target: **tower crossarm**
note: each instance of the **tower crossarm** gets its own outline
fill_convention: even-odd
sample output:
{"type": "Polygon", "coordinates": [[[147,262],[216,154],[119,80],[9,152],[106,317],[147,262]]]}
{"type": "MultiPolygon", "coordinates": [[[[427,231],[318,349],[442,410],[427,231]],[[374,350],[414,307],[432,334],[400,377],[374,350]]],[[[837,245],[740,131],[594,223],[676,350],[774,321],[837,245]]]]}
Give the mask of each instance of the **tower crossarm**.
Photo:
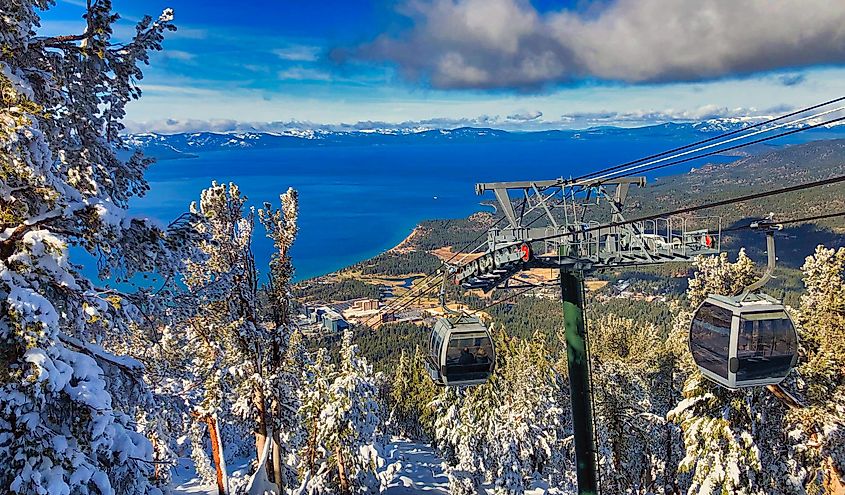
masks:
{"type": "Polygon", "coordinates": [[[499,210],[508,221],[507,225],[488,230],[487,252],[458,268],[453,274],[455,283],[468,288],[479,288],[487,291],[499,286],[520,271],[536,268],[553,268],[582,271],[690,260],[699,255],[720,253],[721,221],[720,217],[697,217],[683,216],[627,221],[624,216],[625,206],[631,186],[645,187],[646,177],[624,177],[590,182],[560,179],[529,181],[481,183],[475,185],[478,195],[491,190],[495,195],[499,210]],[[512,201],[520,196],[524,199],[517,209],[512,201]],[[603,203],[608,204],[601,211],[595,212],[603,203]],[[528,221],[526,215],[535,211],[528,221]]]}
{"type": "Polygon", "coordinates": [[[489,232],[491,248],[487,252],[456,269],[454,273],[454,282],[466,288],[490,290],[499,286],[518,272],[535,268],[560,268],[588,271],[596,269],[625,267],[691,260],[700,255],[719,254],[720,248],[721,220],[717,217],[671,217],[643,222],[619,224],[584,224],[579,230],[571,226],[559,229],[559,235],[552,248],[548,250],[548,229],[494,229],[489,232]]]}
{"type": "Polygon", "coordinates": [[[594,182],[569,180],[561,178],[548,180],[481,183],[476,184],[476,193],[480,195],[492,190],[496,199],[497,209],[508,220],[505,228],[493,231],[489,237],[491,250],[500,244],[528,240],[548,233],[548,229],[561,230],[573,225],[578,229],[592,206],[597,206],[603,201],[609,204],[612,214],[611,221],[615,222],[624,221],[622,213],[631,185],[642,187],[647,183],[645,177],[632,177],[603,180],[594,182]],[[540,220],[545,220],[538,224],[545,227],[529,229],[540,220]],[[513,203],[521,198],[522,202],[518,207],[513,203]],[[494,237],[501,233],[501,238],[494,237]]]}

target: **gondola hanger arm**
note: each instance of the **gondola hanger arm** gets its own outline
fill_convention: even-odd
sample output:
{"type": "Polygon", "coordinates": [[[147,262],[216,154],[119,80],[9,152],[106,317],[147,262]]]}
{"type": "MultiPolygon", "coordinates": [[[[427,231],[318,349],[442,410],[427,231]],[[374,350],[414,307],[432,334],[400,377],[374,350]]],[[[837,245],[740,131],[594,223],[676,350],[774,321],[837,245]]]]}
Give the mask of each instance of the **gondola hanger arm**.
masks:
{"type": "Polygon", "coordinates": [[[762,288],[767,282],[773,278],[776,265],[776,254],[774,233],[783,229],[782,224],[774,223],[772,214],[766,219],[757,221],[752,223],[750,228],[754,230],[761,230],[766,233],[767,267],[762,277],[745,288],[740,296],[740,301],[744,300],[750,294],[762,288]]]}

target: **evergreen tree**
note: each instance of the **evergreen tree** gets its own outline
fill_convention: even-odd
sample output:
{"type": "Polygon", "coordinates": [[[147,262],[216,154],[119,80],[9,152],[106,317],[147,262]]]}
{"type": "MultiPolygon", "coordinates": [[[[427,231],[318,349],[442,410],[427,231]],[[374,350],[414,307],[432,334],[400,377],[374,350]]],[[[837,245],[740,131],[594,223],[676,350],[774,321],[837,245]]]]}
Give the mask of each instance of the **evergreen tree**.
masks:
{"type": "Polygon", "coordinates": [[[661,372],[665,362],[666,349],[654,325],[638,323],[631,319],[606,313],[590,323],[590,347],[594,368],[593,373],[596,408],[595,415],[602,470],[601,482],[603,491],[614,493],[663,493],[672,491],[675,474],[673,466],[680,459],[670,453],[682,449],[675,426],[664,420],[671,402],[660,399],[665,392],[662,386],[666,380],[671,387],[671,376],[661,372]]]}
{"type": "Polygon", "coordinates": [[[425,366],[425,361],[427,358],[427,354],[418,344],[411,359],[412,371],[411,375],[413,384],[411,401],[414,406],[421,435],[430,441],[434,436],[434,424],[435,418],[432,413],[431,409],[427,407],[435,398],[438,392],[437,387],[433,382],[425,366]]]}
{"type": "Polygon", "coordinates": [[[501,384],[499,390],[499,402],[487,443],[492,462],[484,463],[495,467],[495,494],[522,494],[535,479],[545,477],[550,470],[559,471],[562,457],[560,451],[568,427],[563,410],[557,403],[559,381],[548,358],[548,351],[539,336],[529,341],[520,343],[515,354],[508,359],[501,375],[501,384]]]}
{"type": "Polygon", "coordinates": [[[435,418],[435,442],[449,466],[448,472],[451,494],[478,494],[483,487],[492,485],[497,494],[520,494],[538,480],[571,486],[563,475],[568,457],[565,439],[572,430],[566,411],[557,404],[563,395],[561,376],[549,358],[550,353],[543,340],[536,335],[530,342],[508,337],[501,328],[496,334],[497,367],[494,374],[486,384],[457,392],[452,389],[444,390],[431,405],[435,418]]]}
{"type": "Polygon", "coordinates": [[[395,367],[394,375],[391,384],[389,402],[389,422],[392,430],[401,435],[410,436],[408,432],[413,429],[414,414],[413,413],[413,405],[410,401],[410,397],[412,393],[412,383],[410,358],[405,350],[406,349],[402,349],[397,363],[395,367]]]}
{"type": "Polygon", "coordinates": [[[273,241],[276,250],[271,257],[268,290],[272,328],[268,335],[267,384],[270,389],[268,395],[274,436],[272,452],[274,479],[278,487],[291,488],[296,485],[297,478],[296,467],[298,463],[296,456],[303,436],[299,419],[299,401],[298,392],[300,381],[302,349],[290,348],[290,341],[293,334],[291,280],[294,271],[289,251],[297,235],[298,193],[290,187],[280,198],[281,208],[273,210],[271,203],[264,203],[264,208],[259,211],[259,219],[265,228],[267,237],[273,241]]]}
{"type": "Polygon", "coordinates": [[[462,403],[462,397],[454,387],[443,387],[431,402],[427,404],[427,408],[434,419],[433,423],[434,433],[432,441],[433,446],[439,451],[441,458],[450,465],[454,465],[458,459],[455,449],[453,432],[458,428],[462,403]]]}
{"type": "Polygon", "coordinates": [[[127,44],[111,41],[112,25],[117,19],[108,0],[90,1],[84,33],[51,37],[36,36],[40,11],[48,8],[53,2],[25,0],[4,3],[0,24],[0,94],[3,109],[0,118],[0,344],[0,485],[14,493],[155,493],[153,447],[136,422],[153,399],[143,379],[143,366],[137,361],[111,352],[126,346],[134,327],[158,312],[172,287],[167,287],[157,300],[150,291],[122,292],[87,279],[69,259],[69,250],[75,246],[89,252],[98,262],[100,279],[128,280],[138,273],[156,271],[166,280],[173,279],[195,238],[190,217],[162,229],[147,220],[126,215],[129,199],[143,194],[148,187],[143,175],[150,161],[137,152],[124,159],[117,152],[125,148],[120,135],[126,102],[141,95],[135,83],[141,76],[139,65],[148,62],[148,51],[160,50],[164,32],[174,29],[169,8],[158,18],[143,17],[127,44]]]}
{"type": "MultiPolygon", "coordinates": [[[[206,426],[220,492],[226,490],[225,453],[222,445],[215,441],[221,426],[219,419],[225,424],[238,425],[241,417],[254,418],[252,409],[241,404],[239,410],[235,408],[235,396],[254,398],[259,392],[255,390],[263,385],[261,354],[257,351],[263,340],[263,329],[258,323],[255,314],[255,268],[251,253],[253,224],[251,212],[245,214],[246,199],[235,184],[224,185],[215,184],[201,193],[200,201],[191,205],[191,211],[203,220],[199,228],[208,238],[199,245],[205,257],[200,261],[186,264],[183,279],[189,293],[195,298],[198,309],[182,326],[184,348],[192,349],[193,358],[187,365],[189,374],[203,385],[193,390],[192,419],[206,426]]],[[[262,431],[266,436],[266,426],[259,417],[254,426],[257,446],[263,447],[262,431]]],[[[200,454],[194,454],[195,459],[201,459],[200,454]]]]}
{"type": "Polygon", "coordinates": [[[798,378],[793,384],[805,407],[794,408],[787,417],[789,431],[801,468],[798,478],[808,492],[838,493],[845,489],[842,479],[845,472],[845,247],[836,250],[818,246],[812,256],[807,257],[802,268],[806,290],[802,297],[798,315],[800,360],[796,370],[798,378]]]}
{"type": "Polygon", "coordinates": [[[721,253],[717,256],[704,257],[700,255],[695,261],[695,272],[693,278],[689,280],[689,285],[686,295],[690,305],[695,307],[702,302],[711,294],[719,294],[728,296],[737,295],[747,286],[755,280],[755,269],[753,261],[747,256],[744,248],[739,251],[736,262],[730,262],[727,253],[721,253]]]}
{"type": "Polygon", "coordinates": [[[330,453],[326,450],[320,436],[320,414],[324,410],[328,396],[329,387],[335,372],[326,348],[319,348],[313,361],[305,366],[305,386],[300,389],[300,414],[306,433],[306,439],[300,462],[300,471],[304,473],[306,479],[314,477],[323,477],[328,476],[328,468],[327,461],[330,453]]]}
{"type": "MultiPolygon", "coordinates": [[[[327,459],[315,474],[307,478],[298,492],[311,494],[332,493],[336,491],[343,495],[377,493],[383,485],[375,473],[383,465],[382,442],[379,430],[380,422],[377,384],[371,368],[363,358],[358,357],[357,348],[352,342],[352,332],[346,331],[343,336],[338,367],[333,370],[316,426],[313,440],[317,456],[321,452],[325,453],[327,459]]],[[[305,400],[306,408],[314,408],[314,401],[305,400]]]]}
{"type": "MultiPolygon", "coordinates": [[[[784,416],[784,406],[765,391],[758,388],[735,391],[726,390],[704,379],[690,359],[682,361],[687,376],[683,391],[683,400],[666,416],[681,426],[686,453],[678,468],[681,473],[690,473],[689,493],[702,494],[723,493],[791,493],[787,475],[790,471],[789,461],[782,451],[787,439],[778,420],[784,416]]],[[[696,306],[710,293],[734,295],[755,280],[753,264],[741,251],[736,263],[729,263],[726,255],[696,259],[697,270],[686,294],[691,305],[696,306]]],[[[692,313],[684,311],[679,314],[678,326],[688,330],[692,313]]]]}
{"type": "Polygon", "coordinates": [[[390,386],[389,398],[387,402],[390,410],[390,424],[395,433],[402,436],[419,439],[424,438],[429,439],[433,438],[433,419],[428,406],[434,398],[436,393],[435,386],[424,367],[424,355],[420,347],[416,346],[412,355],[402,349],[390,386]]]}

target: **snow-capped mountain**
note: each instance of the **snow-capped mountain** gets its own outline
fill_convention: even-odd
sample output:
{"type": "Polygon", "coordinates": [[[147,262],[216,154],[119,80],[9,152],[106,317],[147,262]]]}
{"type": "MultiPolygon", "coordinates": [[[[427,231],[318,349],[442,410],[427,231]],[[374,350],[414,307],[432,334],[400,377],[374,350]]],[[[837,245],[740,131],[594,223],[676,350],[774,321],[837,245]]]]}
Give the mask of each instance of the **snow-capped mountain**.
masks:
{"type": "MultiPolygon", "coordinates": [[[[462,127],[451,129],[434,129],[423,126],[376,127],[351,130],[333,130],[328,127],[288,129],[269,132],[198,132],[171,134],[147,133],[127,135],[127,143],[161,159],[187,157],[196,152],[235,149],[323,146],[371,145],[376,144],[466,142],[481,140],[516,141],[545,140],[597,139],[605,137],[627,138],[666,137],[682,140],[696,141],[702,138],[739,130],[754,123],[743,119],[714,119],[691,123],[667,123],[644,127],[632,128],[607,126],[576,130],[512,131],[481,127],[462,127]]],[[[832,138],[845,136],[845,125],[831,125],[815,129],[810,132],[830,134],[832,138]]],[[[768,124],[763,128],[779,126],[776,132],[809,126],[812,122],[802,122],[783,126],[779,123],[768,124]]]]}

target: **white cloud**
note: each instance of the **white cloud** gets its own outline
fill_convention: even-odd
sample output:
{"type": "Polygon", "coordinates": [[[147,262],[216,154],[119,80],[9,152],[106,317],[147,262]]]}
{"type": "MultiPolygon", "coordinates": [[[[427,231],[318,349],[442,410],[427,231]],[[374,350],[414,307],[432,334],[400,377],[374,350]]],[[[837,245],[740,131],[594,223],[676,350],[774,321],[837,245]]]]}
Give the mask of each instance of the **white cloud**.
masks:
{"type": "Polygon", "coordinates": [[[187,62],[195,60],[196,55],[193,53],[181,50],[167,49],[157,53],[166,58],[181,61],[187,62]]]}
{"type": "MultiPolygon", "coordinates": [[[[338,83],[338,76],[333,74],[330,85],[320,82],[297,84],[276,82],[273,89],[264,89],[206,79],[151,72],[139,83],[145,95],[127,107],[127,118],[141,123],[170,118],[206,120],[215,119],[237,119],[267,122],[292,119],[311,122],[332,123],[367,121],[401,122],[445,118],[455,121],[468,117],[485,115],[505,117],[531,111],[541,111],[545,115],[531,122],[506,121],[490,127],[539,128],[560,120],[562,115],[617,112],[621,125],[640,125],[629,121],[636,115],[662,111],[667,119],[682,117],[684,112],[703,114],[702,108],[743,109],[768,109],[780,105],[798,108],[841,96],[845,68],[824,68],[805,71],[806,80],[798,85],[784,86],[776,74],[738,79],[723,79],[709,82],[627,86],[612,84],[577,85],[540,93],[462,92],[431,90],[386,84],[348,85],[338,83]]],[[[577,122],[561,122],[560,127],[580,128],[604,124],[577,122]]],[[[267,76],[276,78],[277,72],[267,67],[267,76]]]]}
{"type": "Polygon", "coordinates": [[[292,67],[278,72],[278,78],[282,80],[313,81],[327,81],[331,79],[331,75],[327,72],[321,70],[302,67],[292,67]]]}
{"type": "Polygon", "coordinates": [[[792,110],[792,106],[780,106],[764,109],[741,107],[730,108],[713,105],[704,105],[699,107],[690,109],[637,110],[625,111],[614,111],[610,110],[602,111],[574,112],[561,115],[559,122],[566,127],[580,128],[600,125],[635,126],[650,125],[669,122],[698,122],[712,120],[727,119],[741,121],[754,121],[771,118],[792,110]]]}
{"type": "Polygon", "coordinates": [[[272,50],[273,54],[284,60],[306,62],[319,60],[318,59],[322,50],[319,46],[298,45],[289,45],[291,46],[282,47],[272,50]]]}
{"type": "Polygon", "coordinates": [[[672,122],[700,122],[710,120],[728,119],[734,121],[757,121],[770,118],[790,111],[793,107],[781,106],[762,110],[744,107],[728,108],[706,105],[691,110],[677,109],[651,110],[574,112],[561,115],[557,120],[541,120],[542,112],[538,111],[513,113],[504,117],[500,115],[480,115],[476,117],[438,117],[415,120],[394,121],[368,120],[349,123],[320,123],[298,120],[276,121],[239,121],[232,119],[164,119],[142,122],[127,121],[128,132],[156,132],[168,134],[183,132],[280,132],[290,130],[315,130],[338,131],[416,129],[452,129],[462,127],[487,127],[509,130],[518,130],[581,129],[595,126],[606,125],[633,127],[672,122]]]}
{"type": "Polygon", "coordinates": [[[190,119],[163,119],[159,120],[146,122],[125,121],[126,131],[132,133],[155,132],[163,134],[175,134],[189,132],[231,132],[239,129],[239,123],[231,119],[210,119],[206,120],[190,119]]]}
{"type": "Polygon", "coordinates": [[[414,27],[398,37],[384,35],[357,50],[356,57],[395,61],[409,78],[427,80],[439,88],[537,88],[547,84],[591,78],[638,83],[705,80],[792,67],[845,63],[845,1],[814,0],[614,0],[585,12],[566,10],[539,14],[527,0],[418,0],[405,4],[404,11],[414,22],[414,27]]]}

